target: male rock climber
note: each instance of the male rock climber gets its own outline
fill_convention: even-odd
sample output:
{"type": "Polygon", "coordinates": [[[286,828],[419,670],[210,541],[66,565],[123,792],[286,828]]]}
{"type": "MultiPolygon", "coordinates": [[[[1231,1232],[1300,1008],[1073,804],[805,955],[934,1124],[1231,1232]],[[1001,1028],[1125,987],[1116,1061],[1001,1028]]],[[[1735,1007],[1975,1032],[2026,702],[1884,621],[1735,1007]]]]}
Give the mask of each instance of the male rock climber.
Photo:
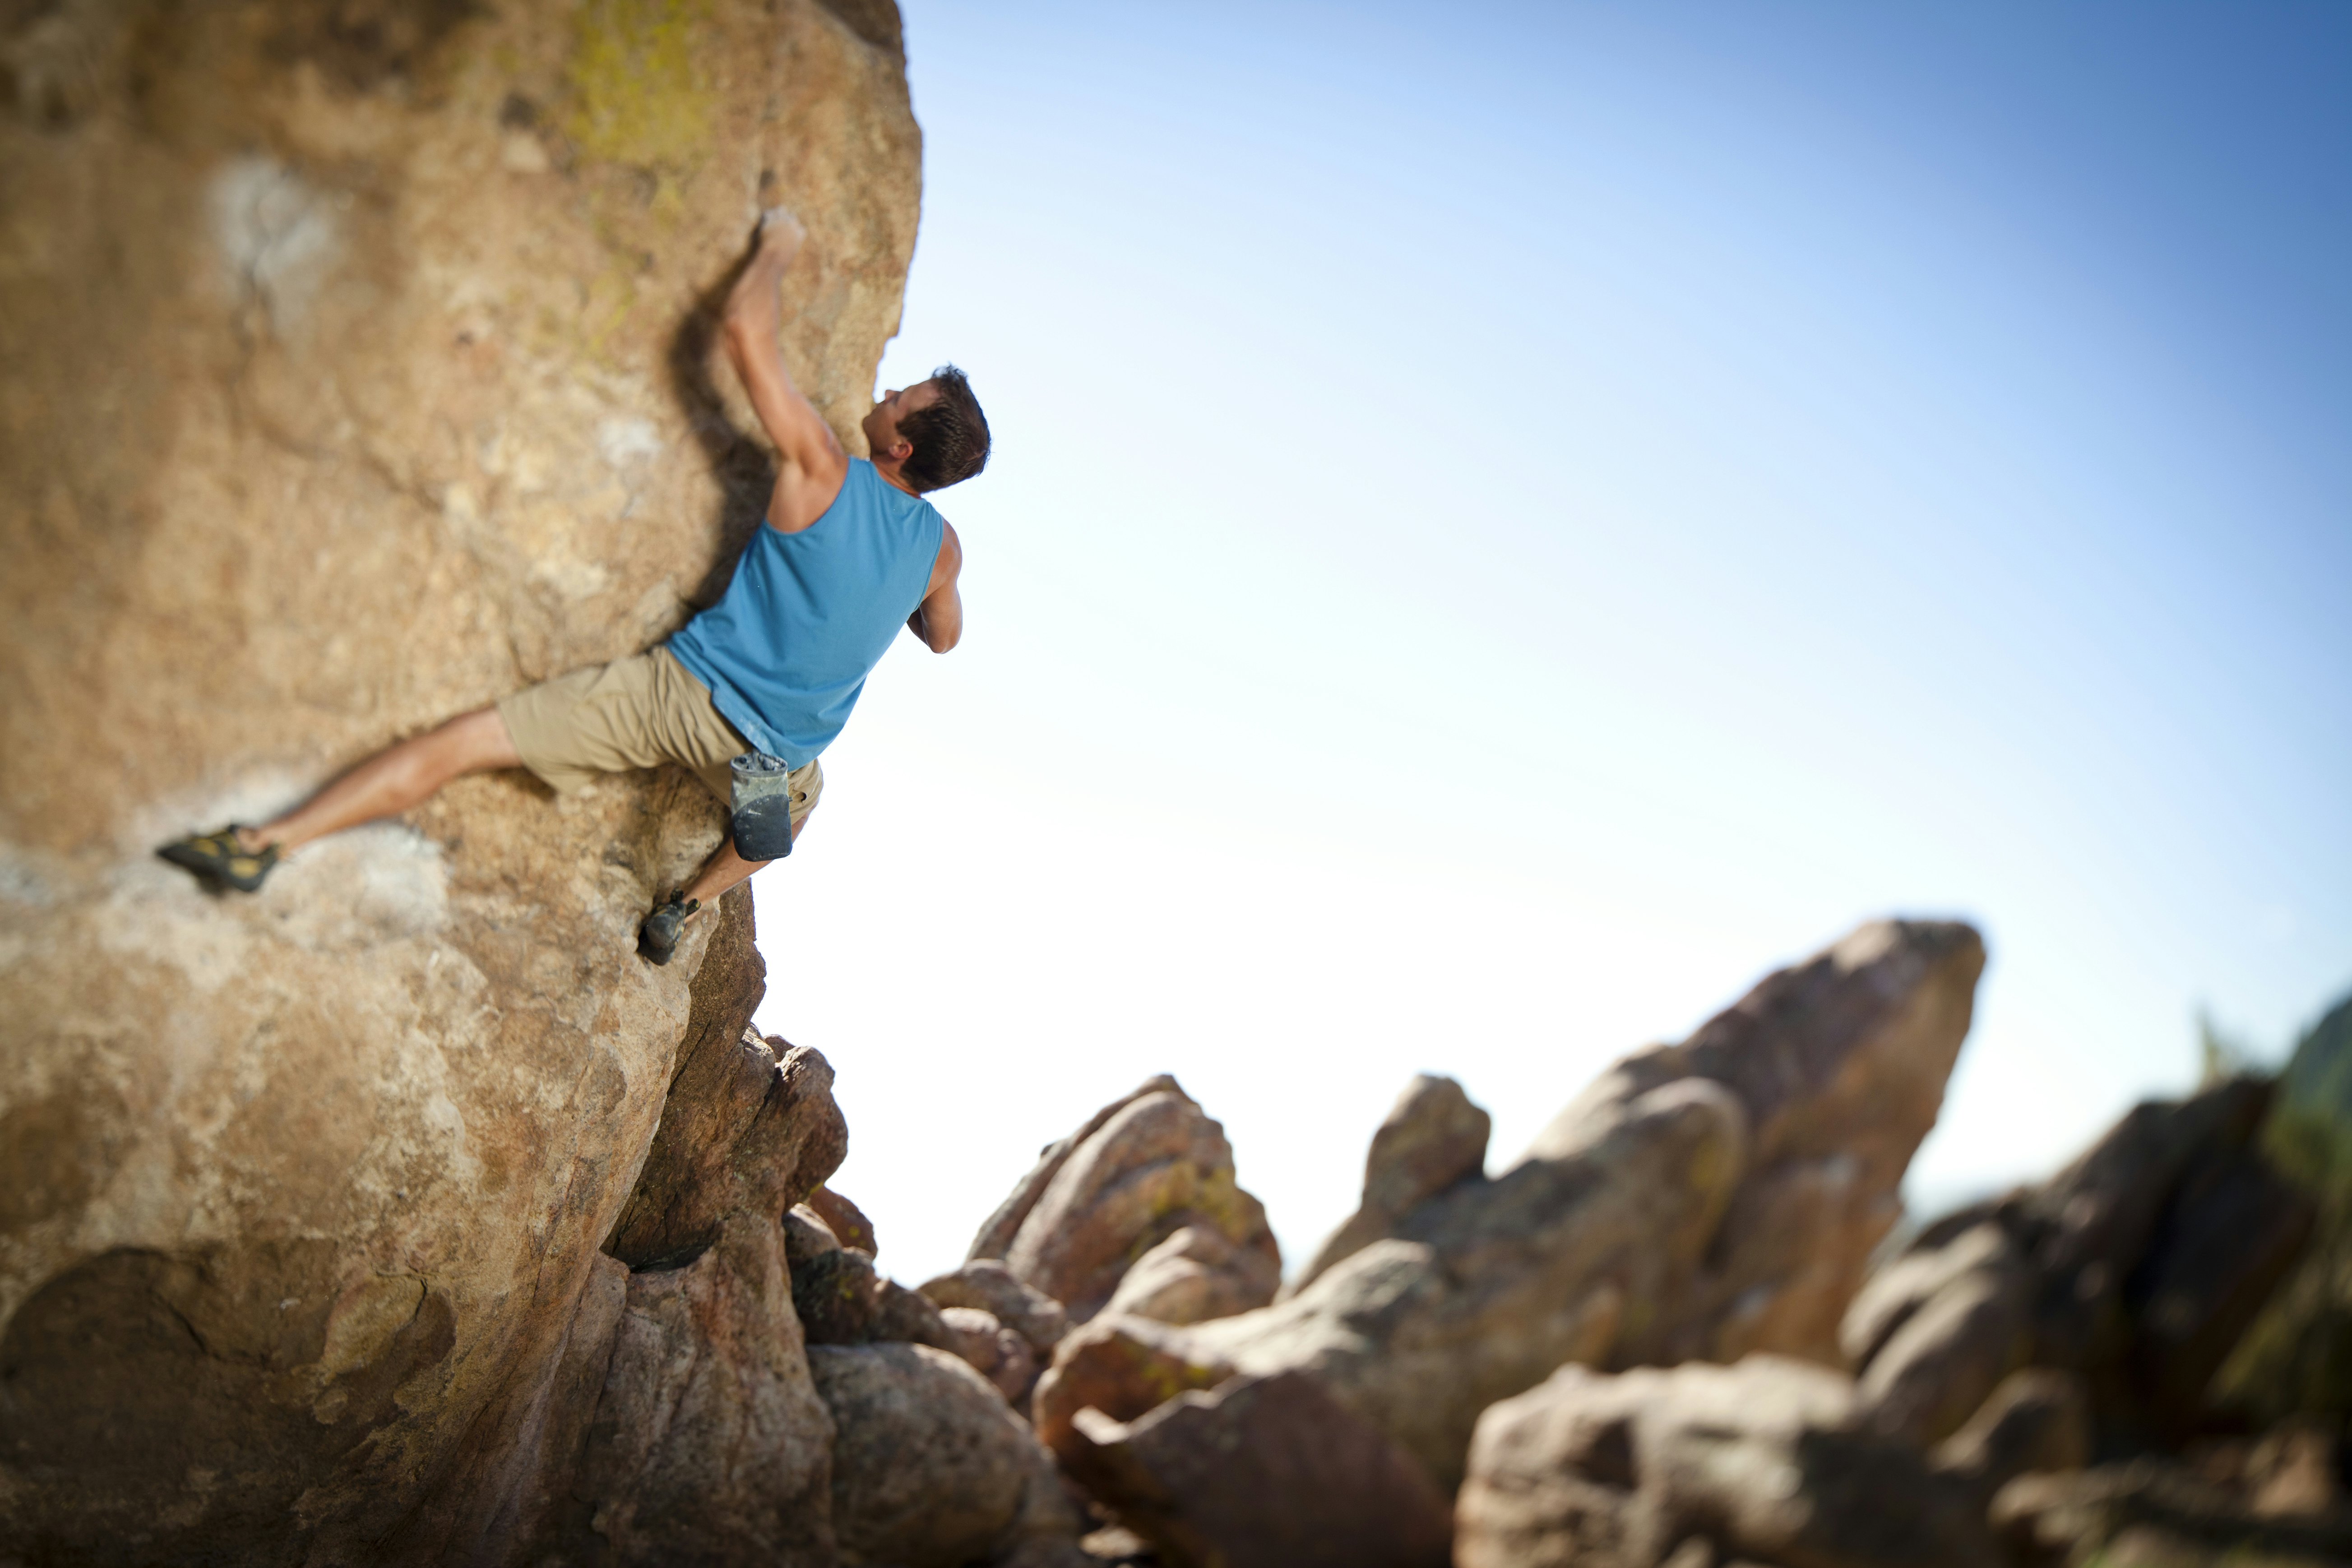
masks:
{"type": "Polygon", "coordinates": [[[805,237],[802,225],[780,207],[763,216],[754,251],[724,307],[723,341],[730,360],[778,455],[778,476],[763,525],[743,552],[726,595],[667,642],[641,654],[566,674],[455,719],[362,762],[294,810],[258,826],[234,826],[164,846],[162,857],[223,888],[255,892],[280,859],[318,837],[415,807],[457,776],[523,765],[559,792],[580,789],[596,774],[675,763],[696,773],[730,809],[730,834],[688,888],[669,893],[641,923],[638,951],[654,963],[667,963],[696,910],[790,849],[823,788],[818,755],[843,728],[867,677],[903,624],[936,653],[954,648],[962,632],[957,533],[923,496],[982,471],[990,451],[989,427],[962,373],[948,365],[919,384],[887,392],[861,422],[873,458],[853,459],[788,374],[780,352],[781,280],[805,237]]]}

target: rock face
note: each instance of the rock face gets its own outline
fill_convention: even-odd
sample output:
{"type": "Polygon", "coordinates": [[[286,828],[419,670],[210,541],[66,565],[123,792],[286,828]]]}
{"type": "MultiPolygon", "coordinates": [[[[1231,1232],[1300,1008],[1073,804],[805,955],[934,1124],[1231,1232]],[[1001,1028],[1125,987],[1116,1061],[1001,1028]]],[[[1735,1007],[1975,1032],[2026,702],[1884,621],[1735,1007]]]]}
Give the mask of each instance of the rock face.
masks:
{"type": "Polygon", "coordinates": [[[833,1070],[819,1053],[746,1030],[730,1044],[689,1028],[689,1046],[672,1079],[669,1103],[636,1184],[606,1249],[635,1268],[690,1258],[712,1243],[724,1215],[737,1212],[782,1215],[814,1193],[847,1153],[846,1125],[832,1099],[833,1070]]]}
{"type": "Polygon", "coordinates": [[[1418,1465],[1384,1436],[1349,1412],[1304,1373],[1289,1372],[1265,1378],[1235,1377],[1210,1392],[1188,1392],[1162,1404],[1137,1422],[1120,1423],[1090,1407],[1078,1412],[1076,1473],[1098,1493],[1122,1499],[1122,1518],[1149,1539],[1170,1563],[1248,1568],[1444,1568],[1451,1563],[1452,1510],[1418,1465]]]}
{"type": "Polygon", "coordinates": [[[953,1307],[940,1310],[940,1315],[952,1338],[954,1352],[987,1378],[1015,1410],[1026,1410],[1029,1394],[1042,1369],[1036,1351],[1023,1336],[1004,1325],[992,1313],[975,1308],[953,1307]]]}
{"type": "Polygon", "coordinates": [[[1900,1178],[1939,1112],[1944,1087],[1968,1030],[1985,952],[1975,931],[1953,922],[1874,921],[1810,961],[1775,973],[1681,1045],[1641,1053],[1621,1064],[1537,1137],[1529,1158],[1558,1157],[1582,1146],[1596,1113],[1604,1126],[1615,1106],[1655,1085],[1693,1078],[1720,1084],[1737,1099],[1748,1125],[1748,1160],[1712,1251],[1650,1326],[1633,1331],[1617,1352],[1621,1362],[1732,1361],[1757,1350],[1837,1363],[1839,1325],[1877,1246],[1900,1216],[1900,1178]]]}
{"type": "Polygon", "coordinates": [[[2071,1473],[2035,1473],[2020,1477],[1995,1498],[1990,1518],[2018,1562],[2036,1564],[2084,1563],[2200,1568],[2207,1564],[2279,1564],[2285,1568],[2330,1568],[2352,1560],[2352,1517],[2341,1511],[2296,1517],[2255,1506],[2242,1494],[2158,1457],[2071,1473]]]}
{"type": "Polygon", "coordinates": [[[826,1187],[820,1187],[810,1197],[807,1206],[843,1246],[858,1248],[872,1256],[878,1255],[878,1247],[872,1224],[854,1202],[826,1187]]]}
{"type": "Polygon", "coordinates": [[[921,1285],[921,1293],[943,1308],[965,1308],[984,1310],[1024,1337],[1040,1356],[1050,1356],[1068,1330],[1067,1315],[1062,1304],[1019,1279],[1000,1259],[980,1258],[921,1285]]]}
{"type": "MultiPolygon", "coordinates": [[[[889,5],[803,0],[452,4],[81,1],[0,14],[0,671],[10,692],[0,737],[0,1539],[31,1561],[433,1562],[473,1557],[575,1483],[551,1458],[624,1343],[701,1347],[644,1385],[748,1435],[794,1407],[789,1342],[768,1265],[713,1212],[648,1225],[701,1257],[671,1278],[620,1279],[604,1255],[662,1116],[719,932],[697,933],[667,969],[635,959],[635,921],[716,841],[717,815],[681,776],[623,778],[559,805],[520,774],[466,780],[412,819],[315,846],[252,898],[216,901],[151,856],[169,835],[268,812],[380,744],[537,679],[646,647],[719,584],[767,489],[747,414],[708,361],[709,313],[761,201],[791,203],[814,236],[789,284],[786,356],[851,448],[912,252],[920,162],[889,5]],[[719,1400],[720,1367],[754,1383],[719,1400]]],[[[722,1472],[730,1520],[817,1485],[788,1444],[772,1483],[722,1472]]],[[[614,1488],[641,1526],[670,1508],[673,1448],[614,1488]]]]}
{"type": "Polygon", "coordinates": [[[1729,1368],[1700,1363],[1610,1376],[1566,1366],[1536,1389],[1495,1405],[1481,1418],[1462,1496],[1454,1560],[1460,1568],[1519,1568],[1573,1563],[1581,1568],[1653,1568],[1670,1562],[1751,1560],[1815,1568],[2004,1568],[1978,1485],[1935,1470],[1913,1447],[1856,1430],[1853,1385],[1840,1373],[1780,1358],[1758,1355],[1729,1368]]]}
{"type": "Polygon", "coordinates": [[[2210,1382],[2299,1254],[2312,1225],[2313,1204],[2275,1173],[2253,1143],[2272,1094],[2268,1084],[2246,1079],[2221,1083],[2185,1102],[2150,1102],[2137,1108],[2087,1152],[2048,1183],[1949,1217],[1931,1227],[1857,1296],[1843,1325],[1843,1343],[1878,1429],[1927,1442],[1955,1429],[2012,1369],[2032,1364],[2077,1373],[2089,1382],[2094,1416],[2107,1445],[2176,1442],[2197,1426],[2210,1382]]]}
{"type": "Polygon", "coordinates": [[[1014,1275],[1066,1307],[1071,1322],[1084,1322],[1107,1306],[1133,1266],[1152,1249],[1189,1230],[1195,1232],[1154,1260],[1160,1277],[1137,1294],[1147,1303],[1190,1315],[1236,1312],[1271,1301],[1280,1281],[1280,1254],[1259,1202],[1236,1184],[1233,1153],[1220,1126],[1164,1074],[1098,1112],[1073,1135],[1052,1145],[977,1236],[968,1257],[1002,1259],[1014,1275]]]}
{"type": "Polygon", "coordinates": [[[929,1300],[878,1274],[869,1255],[859,1248],[837,1247],[815,1257],[794,1271],[792,1287],[793,1305],[811,1344],[852,1344],[880,1341],[907,1341],[953,1350],[960,1342],[929,1300]]]}
{"type": "Polygon", "coordinates": [[[1237,1246],[1208,1225],[1186,1225],[1145,1252],[1126,1270],[1103,1310],[1174,1323],[1191,1323],[1240,1313],[1265,1304],[1269,1295],[1263,1254],[1237,1246]]]}
{"type": "Polygon", "coordinates": [[[1297,1279],[1285,1286],[1284,1296],[1294,1295],[1334,1266],[1371,1243],[1393,1235],[1403,1217],[1425,1200],[1470,1177],[1483,1173],[1491,1123],[1488,1113],[1470,1101],[1457,1081],[1424,1073],[1410,1083],[1370,1141],[1360,1209],[1328,1238],[1297,1279]]]}
{"type": "Polygon", "coordinates": [[[992,1387],[964,1362],[944,1352],[908,1343],[818,1348],[809,1353],[810,1365],[838,1433],[834,1450],[832,1515],[845,1565],[887,1564],[896,1568],[952,1568],[1024,1556],[1043,1566],[1055,1554],[1076,1562],[1080,1521],[1044,1448],[992,1387]]]}
{"type": "Polygon", "coordinates": [[[1104,1318],[1066,1339],[1034,1395],[1039,1434],[1070,1463],[1076,1411],[1088,1404],[1127,1421],[1185,1389],[1212,1386],[1230,1374],[1307,1371],[1340,1404],[1416,1458],[1444,1489],[1458,1483],[1478,1413],[1571,1362],[1608,1366],[1760,1347],[1829,1360],[1835,1352],[1833,1331],[1874,1247],[1897,1215],[1895,1190],[1911,1151],[1930,1124],[1966,1027],[1983,948],[1966,926],[1888,921],[1865,927],[1809,963],[1774,975],[1687,1042],[1629,1058],[1546,1130],[1528,1157],[1493,1179],[1465,1173],[1392,1223],[1392,1234],[1347,1256],[1283,1304],[1187,1328],[1147,1328],[1139,1320],[1104,1318]]]}
{"type": "Polygon", "coordinates": [[[567,1531],[580,1556],[637,1563],[774,1562],[824,1565],[832,1556],[833,1425],[818,1398],[790,1299],[780,1230],[761,1215],[739,1213],[729,1217],[716,1244],[686,1268],[630,1273],[608,1371],[574,1493],[595,1500],[592,1515],[567,1531]]]}

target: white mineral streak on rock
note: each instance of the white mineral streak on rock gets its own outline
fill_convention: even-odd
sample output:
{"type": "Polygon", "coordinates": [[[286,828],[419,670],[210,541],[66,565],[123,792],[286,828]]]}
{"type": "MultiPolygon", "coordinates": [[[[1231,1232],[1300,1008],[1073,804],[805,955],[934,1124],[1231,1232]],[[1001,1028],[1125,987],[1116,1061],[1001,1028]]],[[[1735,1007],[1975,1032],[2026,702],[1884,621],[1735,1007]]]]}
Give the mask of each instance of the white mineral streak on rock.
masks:
{"type": "Polygon", "coordinates": [[[318,286],[340,250],[335,199],[313,188],[298,174],[267,155],[252,154],[229,160],[211,180],[208,192],[214,232],[234,296],[261,304],[274,334],[284,338],[302,323],[318,286]]]}

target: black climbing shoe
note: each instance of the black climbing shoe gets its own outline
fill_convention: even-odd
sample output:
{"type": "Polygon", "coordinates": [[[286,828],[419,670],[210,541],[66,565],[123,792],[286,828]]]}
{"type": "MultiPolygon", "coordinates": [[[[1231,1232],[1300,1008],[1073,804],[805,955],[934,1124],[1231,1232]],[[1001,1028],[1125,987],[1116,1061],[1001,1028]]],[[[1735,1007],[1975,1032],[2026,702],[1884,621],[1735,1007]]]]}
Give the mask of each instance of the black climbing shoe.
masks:
{"type": "Polygon", "coordinates": [[[640,955],[657,965],[667,964],[674,953],[688,917],[699,908],[699,900],[688,900],[680,893],[673,893],[668,900],[658,905],[646,919],[640,928],[638,949],[640,955]]]}
{"type": "Polygon", "coordinates": [[[257,891],[270,870],[279,862],[279,851],[274,844],[254,852],[245,849],[237,838],[238,827],[234,825],[214,833],[195,835],[160,847],[159,857],[194,874],[201,879],[218,886],[249,893],[257,891]]]}

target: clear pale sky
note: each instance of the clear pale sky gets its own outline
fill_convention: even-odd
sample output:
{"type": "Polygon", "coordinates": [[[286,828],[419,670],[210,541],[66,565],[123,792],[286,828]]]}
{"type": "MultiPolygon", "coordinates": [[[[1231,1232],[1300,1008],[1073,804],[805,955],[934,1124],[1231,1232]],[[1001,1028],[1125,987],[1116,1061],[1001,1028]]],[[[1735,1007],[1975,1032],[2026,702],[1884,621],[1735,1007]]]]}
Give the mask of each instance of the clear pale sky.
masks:
{"type": "Polygon", "coordinates": [[[1413,1071],[1450,1073],[1494,1113],[1496,1169],[1616,1054],[1684,1034],[1764,973],[1883,912],[1965,916],[1990,944],[1975,1028],[1910,1192],[1927,1208],[2053,1168],[2134,1100],[2193,1082],[2199,1008],[2273,1058],[2352,976],[2352,6],[2273,4],[1046,6],[908,2],[909,77],[927,145],[922,230],[887,386],[952,359],[970,371],[997,435],[989,472],[935,498],[965,540],[966,640],[944,659],[902,637],[826,761],[829,792],[797,854],[755,884],[771,984],[760,1025],[828,1053],[853,1134],[838,1185],[875,1217],[885,1269],[914,1283],[948,1266],[1041,1146],[1153,1071],[1171,1070],[1223,1123],[1294,1265],[1353,1206],[1368,1135],[1413,1071]]]}

